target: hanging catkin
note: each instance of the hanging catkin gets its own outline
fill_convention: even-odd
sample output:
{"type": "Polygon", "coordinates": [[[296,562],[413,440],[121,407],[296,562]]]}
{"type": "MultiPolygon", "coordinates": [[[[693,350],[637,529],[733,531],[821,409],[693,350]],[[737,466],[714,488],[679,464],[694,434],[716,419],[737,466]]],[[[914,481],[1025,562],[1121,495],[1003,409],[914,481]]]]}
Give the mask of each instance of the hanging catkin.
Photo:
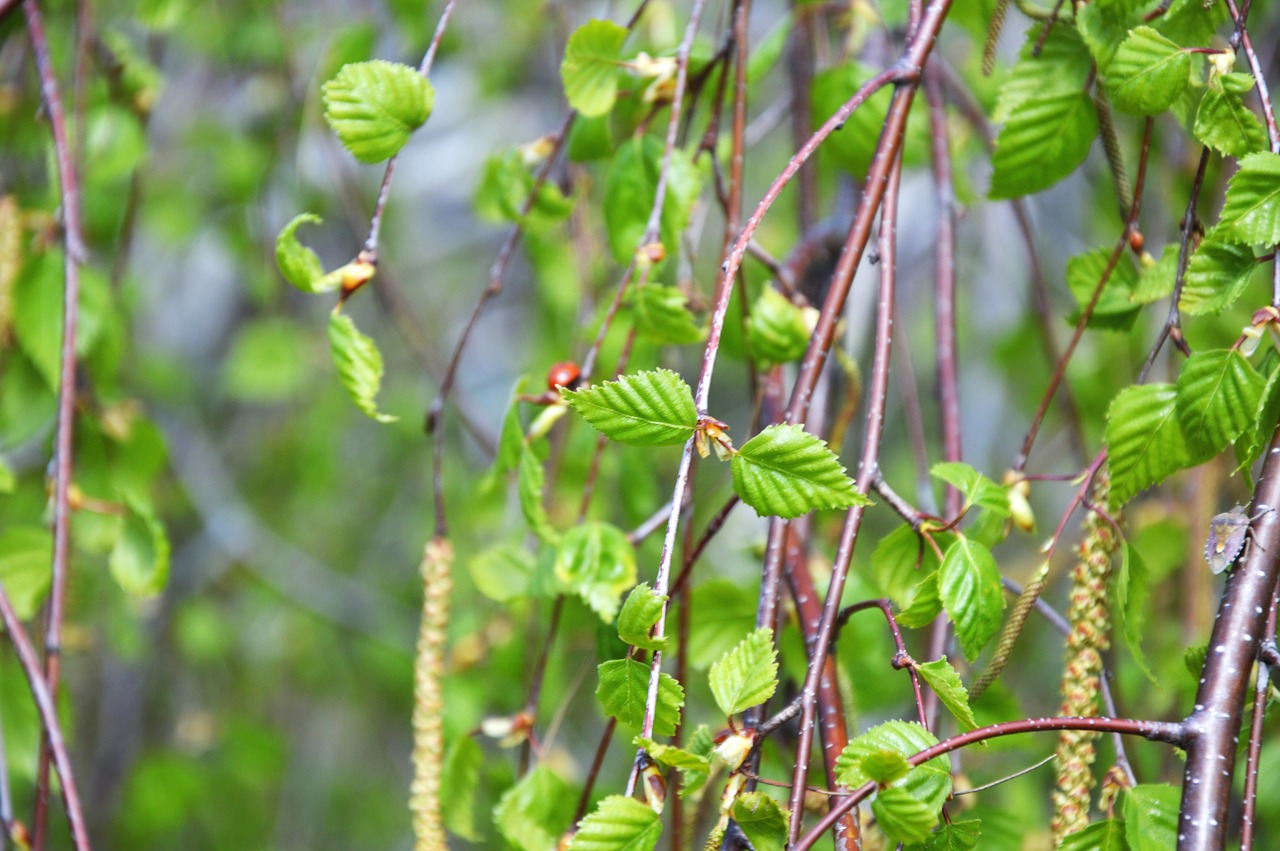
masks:
{"type": "MultiPolygon", "coordinates": [[[[1121,542],[1109,519],[1096,510],[1089,510],[1084,522],[1085,537],[1079,551],[1080,559],[1073,570],[1068,618],[1071,628],[1067,639],[1060,716],[1096,716],[1103,653],[1109,646],[1110,614],[1108,608],[1108,586],[1111,570],[1111,557],[1121,542]]],[[[1096,731],[1062,731],[1057,751],[1057,776],[1053,795],[1054,813],[1050,828],[1056,844],[1088,824],[1090,795],[1094,782],[1092,767],[1095,757],[1096,731]]],[[[1092,490],[1093,504],[1109,511],[1109,480],[1105,467],[1095,478],[1092,490]]]]}
{"type": "Polygon", "coordinates": [[[443,699],[442,680],[451,588],[451,572],[454,554],[450,541],[437,536],[427,543],[420,569],[423,582],[424,600],[415,664],[414,710],[412,719],[414,742],[412,758],[413,768],[410,803],[417,851],[446,851],[447,845],[440,815],[440,782],[443,757],[443,699]]]}

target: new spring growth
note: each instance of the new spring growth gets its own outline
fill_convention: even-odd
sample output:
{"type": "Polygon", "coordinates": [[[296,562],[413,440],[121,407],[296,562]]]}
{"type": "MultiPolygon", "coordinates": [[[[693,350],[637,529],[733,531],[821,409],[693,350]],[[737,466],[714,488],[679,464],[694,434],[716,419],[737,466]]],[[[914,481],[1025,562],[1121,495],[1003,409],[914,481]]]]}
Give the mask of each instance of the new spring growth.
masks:
{"type": "Polygon", "coordinates": [[[722,461],[729,460],[736,451],[731,440],[728,436],[729,426],[725,423],[707,415],[699,416],[695,432],[695,447],[700,457],[706,459],[710,453],[710,449],[714,449],[718,459],[722,461]]]}

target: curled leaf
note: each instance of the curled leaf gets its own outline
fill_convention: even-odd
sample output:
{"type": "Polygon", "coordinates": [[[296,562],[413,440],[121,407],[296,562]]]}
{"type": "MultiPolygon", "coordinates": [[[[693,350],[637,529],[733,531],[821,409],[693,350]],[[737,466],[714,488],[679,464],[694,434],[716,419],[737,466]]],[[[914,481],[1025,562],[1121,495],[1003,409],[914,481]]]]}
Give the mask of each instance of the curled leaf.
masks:
{"type": "Polygon", "coordinates": [[[375,398],[380,390],[383,371],[383,361],[380,353],[372,340],[358,331],[349,316],[335,312],[330,315],[329,332],[332,357],[340,377],[350,396],[362,412],[381,423],[392,422],[398,418],[378,412],[375,398]]]}

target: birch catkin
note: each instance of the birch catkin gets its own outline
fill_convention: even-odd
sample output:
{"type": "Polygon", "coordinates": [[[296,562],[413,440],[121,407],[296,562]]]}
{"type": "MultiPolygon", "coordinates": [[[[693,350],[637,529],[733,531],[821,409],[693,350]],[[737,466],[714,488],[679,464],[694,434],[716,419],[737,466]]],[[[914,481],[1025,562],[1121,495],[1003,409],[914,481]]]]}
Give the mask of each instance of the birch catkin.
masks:
{"type": "Polygon", "coordinates": [[[427,543],[420,568],[424,593],[423,608],[415,664],[415,698],[412,722],[414,738],[412,759],[413,769],[410,803],[417,851],[446,851],[447,844],[440,814],[440,787],[443,758],[443,696],[442,679],[451,587],[451,572],[454,555],[450,541],[438,536],[427,543]]]}

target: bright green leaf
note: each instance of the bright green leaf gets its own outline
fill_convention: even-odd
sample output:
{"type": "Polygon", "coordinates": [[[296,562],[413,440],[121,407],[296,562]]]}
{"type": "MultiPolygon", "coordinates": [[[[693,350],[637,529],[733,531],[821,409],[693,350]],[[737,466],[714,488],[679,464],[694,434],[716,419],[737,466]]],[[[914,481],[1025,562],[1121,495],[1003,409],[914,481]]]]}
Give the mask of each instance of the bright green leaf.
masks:
{"type": "Polygon", "coordinates": [[[545,472],[542,463],[531,445],[523,444],[518,467],[517,492],[522,512],[530,529],[541,541],[554,545],[558,544],[561,536],[551,523],[543,501],[543,493],[545,485],[545,472]]]}
{"type": "Polygon", "coordinates": [[[942,703],[958,721],[963,732],[975,729],[978,725],[969,704],[968,693],[958,673],[949,663],[945,655],[939,659],[914,666],[916,672],[938,696],[942,703]]]}
{"type": "MultiPolygon", "coordinates": [[[[649,666],[633,659],[610,660],[598,666],[599,683],[595,694],[606,713],[627,727],[638,730],[642,728],[649,685],[649,666]]],[[[684,691],[680,684],[671,676],[661,672],[658,687],[658,696],[653,726],[653,735],[663,737],[672,735],[680,722],[680,712],[684,699],[684,691]]]]}
{"type": "Polygon", "coordinates": [[[1113,498],[1121,505],[1144,489],[1163,480],[1176,471],[1187,468],[1206,459],[1202,454],[1194,453],[1188,444],[1177,415],[1177,391],[1173,385],[1156,383],[1128,387],[1118,394],[1108,409],[1105,437],[1109,448],[1113,498]]]}
{"type": "Polygon", "coordinates": [[[777,651],[774,643],[772,630],[763,627],[752,633],[711,667],[709,677],[712,692],[718,706],[727,717],[765,702],[777,689],[777,651]]]}
{"type": "MultiPolygon", "coordinates": [[[[324,278],[324,270],[318,257],[313,250],[301,244],[296,237],[296,232],[299,226],[305,223],[319,224],[323,221],[319,216],[309,213],[301,213],[293,218],[280,232],[275,242],[275,254],[277,266],[285,279],[295,287],[306,292],[317,292],[316,283],[324,278]]],[[[331,289],[336,288],[341,282],[334,281],[331,289]]]]}
{"type": "Polygon", "coordinates": [[[485,597],[500,603],[506,603],[529,595],[536,566],[534,556],[523,546],[510,543],[502,543],[484,550],[471,559],[468,565],[470,574],[477,588],[485,597]]]}
{"type": "Polygon", "coordinates": [[[503,419],[493,469],[495,473],[504,473],[517,467],[524,447],[524,433],[519,410],[520,403],[519,398],[525,383],[523,375],[516,383],[512,390],[511,399],[503,419]]]}
{"type": "Polygon", "coordinates": [[[1216,226],[1206,236],[1189,260],[1179,303],[1180,310],[1192,315],[1218,314],[1233,304],[1243,294],[1259,265],[1251,248],[1226,239],[1222,228],[1216,226]]]}
{"type": "Polygon", "coordinates": [[[1110,585],[1114,603],[1112,610],[1118,632],[1122,635],[1134,660],[1153,685],[1158,685],[1158,681],[1149,666],[1141,645],[1146,625],[1146,607],[1150,593],[1148,572],[1145,563],[1126,540],[1122,546],[1122,555],[1118,569],[1113,574],[1110,585]]]}
{"type": "Polygon", "coordinates": [[[1123,2],[1098,2],[1094,1],[1080,7],[1076,14],[1076,23],[1079,34],[1096,60],[1099,70],[1105,74],[1119,47],[1129,35],[1128,23],[1132,15],[1131,3],[1123,2]]]}
{"type": "Polygon", "coordinates": [[[636,579],[636,566],[634,549],[624,532],[611,524],[589,521],[569,529],[562,537],[556,553],[554,572],[558,582],[565,591],[577,594],[604,622],[611,622],[618,612],[620,595],[634,584],[636,579]]]}
{"type": "Polygon", "coordinates": [[[1177,412],[1180,425],[1192,449],[1206,455],[1216,454],[1252,426],[1253,419],[1265,382],[1239,350],[1223,350],[1198,351],[1184,362],[1177,383],[1177,412]]]}
{"type": "Polygon", "coordinates": [[[662,826],[659,814],[636,799],[620,795],[612,795],[601,800],[594,811],[583,819],[569,844],[569,851],[653,851],[662,832],[662,826]]]}
{"type": "MultiPolygon", "coordinates": [[[[64,264],[62,251],[49,250],[40,255],[32,257],[13,283],[11,296],[12,328],[18,344],[50,388],[56,391],[60,381],[64,312],[64,264]]],[[[108,282],[89,265],[81,270],[79,309],[77,320],[75,349],[78,361],[89,355],[100,338],[113,310],[113,296],[108,282]]]]}
{"type": "Polygon", "coordinates": [[[1005,603],[998,566],[987,547],[961,535],[946,551],[938,573],[939,596],[956,629],[956,635],[966,658],[972,661],[999,629],[1005,603]]]}
{"type": "Polygon", "coordinates": [[[740,448],[731,461],[735,492],[761,516],[797,517],[818,509],[870,505],[870,500],[858,492],[836,455],[818,438],[808,433],[799,425],[774,425],[766,428],[740,448]]]}
{"type": "Polygon", "coordinates": [[[905,788],[891,787],[880,791],[872,802],[871,808],[881,830],[894,842],[921,842],[927,839],[938,820],[938,812],[913,796],[905,788]]]}
{"type": "Polygon", "coordinates": [[[767,368],[773,365],[798,360],[805,353],[812,333],[803,311],[775,288],[766,286],[752,306],[746,329],[749,350],[759,369],[767,368]]]}
{"type": "Polygon", "coordinates": [[[696,670],[705,670],[736,646],[740,639],[755,628],[758,588],[744,586],[723,578],[715,578],[700,584],[693,589],[692,610],[699,615],[690,622],[689,651],[689,665],[696,670]]]}
{"type": "Polygon", "coordinates": [[[1188,85],[1190,70],[1190,55],[1181,50],[1178,45],[1146,26],[1140,26],[1131,31],[1129,36],[1119,48],[1107,69],[1107,91],[1113,105],[1120,111],[1140,115],[1157,115],[1168,109],[1188,85]]]}
{"type": "Polygon", "coordinates": [[[900,625],[910,628],[921,628],[928,625],[942,612],[943,606],[939,590],[938,573],[935,571],[928,574],[918,582],[911,595],[912,601],[908,607],[899,612],[897,619],[900,625]]]}
{"type": "Polygon", "coordinates": [[[410,66],[381,60],[345,64],[335,77],[324,84],[325,118],[344,146],[361,162],[374,163],[383,161],[397,154],[408,140],[412,132],[426,121],[432,109],[435,94],[429,81],[410,66]]]}
{"type": "Polygon", "coordinates": [[[109,556],[108,563],[112,576],[126,593],[141,597],[151,597],[163,591],[168,581],[170,565],[170,544],[164,527],[149,505],[133,500],[126,500],[126,512],[121,519],[119,535],[109,556]]]}
{"type": "Polygon", "coordinates": [[[628,644],[644,650],[663,650],[667,643],[665,636],[659,641],[650,635],[650,631],[662,614],[667,597],[656,593],[647,583],[641,583],[631,590],[623,604],[618,616],[618,632],[621,639],[628,644]]]}
{"type": "Polygon", "coordinates": [[[1001,85],[992,120],[1002,124],[1008,122],[1014,111],[1023,103],[1051,92],[1078,92],[1084,89],[1093,69],[1093,61],[1089,51],[1077,32],[1069,27],[1052,27],[1047,37],[1042,38],[1043,26],[1038,24],[1028,31],[1017,62],[1005,82],[1001,85]]]}
{"type": "MultiPolygon", "coordinates": [[[[932,547],[908,525],[902,525],[881,539],[871,557],[872,574],[881,592],[890,598],[901,611],[911,606],[920,587],[921,580],[935,572],[940,562],[932,547]]],[[[939,536],[939,546],[944,547],[948,544],[944,536],[939,536]]]]}
{"type": "Polygon", "coordinates": [[[52,548],[51,532],[43,528],[34,526],[13,526],[0,533],[0,580],[18,617],[23,620],[31,619],[38,611],[49,589],[51,580],[52,548]]]}
{"type": "Polygon", "coordinates": [[[1132,851],[1164,851],[1175,846],[1177,842],[1177,825],[1181,794],[1180,788],[1167,784],[1142,784],[1125,790],[1122,794],[1122,807],[1125,825],[1125,837],[1132,851]]]}
{"type": "Polygon", "coordinates": [[[613,440],[633,446],[652,446],[684,443],[692,434],[699,420],[691,389],[677,374],[664,368],[629,375],[574,391],[561,388],[561,395],[595,428],[613,440]]]}
{"type": "Polygon", "coordinates": [[[688,307],[688,297],[676,287],[651,284],[645,284],[634,291],[632,299],[636,331],[641,335],[657,343],[679,345],[695,343],[705,338],[707,329],[697,321],[688,307]]]}
{"type": "Polygon", "coordinates": [[[573,793],[559,777],[543,765],[539,764],[501,797],[494,810],[494,823],[505,839],[520,851],[551,851],[557,847],[561,835],[569,828],[575,803],[573,793]]]}
{"type": "Polygon", "coordinates": [[[1057,851],[1131,851],[1124,837],[1125,825],[1122,819],[1113,818],[1093,823],[1084,829],[1065,837],[1057,851]]]}
{"type": "Polygon", "coordinates": [[[711,764],[708,757],[688,750],[656,742],[651,739],[638,736],[632,741],[636,746],[645,750],[649,757],[662,766],[698,773],[709,773],[711,764]]]}
{"type": "Polygon", "coordinates": [[[746,835],[755,851],[784,851],[787,842],[789,821],[788,813],[774,798],[761,792],[749,792],[738,796],[733,803],[731,814],[734,820],[746,835]]]}
{"type": "Polygon", "coordinates": [[[1062,180],[1085,160],[1098,129],[1095,106],[1088,93],[1082,90],[1035,93],[1015,108],[998,135],[992,161],[993,170],[989,195],[993,199],[1005,199],[1036,193],[1062,180]]]}
{"type": "Polygon", "coordinates": [[[381,354],[372,340],[358,331],[349,316],[335,312],[330,314],[329,331],[332,358],[344,386],[359,409],[370,417],[381,423],[395,422],[397,417],[378,412],[375,398],[380,390],[383,373],[383,362],[381,354]]]}
{"type": "MultiPolygon", "coordinates": [[[[880,789],[875,800],[884,800],[888,794],[888,807],[882,812],[876,808],[881,828],[895,841],[919,842],[924,840],[936,822],[942,806],[951,792],[950,758],[942,755],[914,768],[887,788],[880,789]]],[[[890,721],[873,728],[849,743],[837,758],[836,775],[838,782],[850,788],[859,788],[872,779],[865,769],[865,762],[870,758],[883,765],[883,751],[894,751],[906,758],[937,744],[937,739],[919,724],[901,721],[890,721]]]]}
{"type": "Polygon", "coordinates": [[[895,750],[884,749],[879,751],[869,752],[862,757],[861,768],[870,779],[883,786],[903,777],[910,771],[910,767],[904,755],[895,750]]]}
{"type": "Polygon", "coordinates": [[[560,72],[567,100],[572,108],[587,117],[601,116],[611,111],[616,98],[621,49],[627,37],[627,29],[608,20],[591,19],[574,31],[568,40],[560,72]]]}
{"type": "Polygon", "coordinates": [[[931,475],[951,485],[965,495],[965,508],[975,505],[988,509],[1001,517],[1008,517],[1011,509],[1008,495],[1005,489],[970,466],[960,462],[938,462],[930,469],[931,475]]]}
{"type": "Polygon", "coordinates": [[[545,181],[538,185],[538,193],[531,206],[528,201],[536,182],[535,176],[519,150],[511,149],[491,157],[486,161],[482,177],[475,196],[476,212],[482,219],[534,225],[552,225],[562,221],[572,212],[573,201],[565,196],[554,182],[545,181]]]}
{"type": "MultiPolygon", "coordinates": [[[[1138,281],[1138,273],[1126,251],[1118,259],[1107,280],[1089,321],[1089,326],[1125,330],[1131,327],[1140,309],[1135,303],[1134,294],[1138,281]]],[[[1070,322],[1078,322],[1106,270],[1113,248],[1099,248],[1071,258],[1067,263],[1066,272],[1068,287],[1076,301],[1077,309],[1071,314],[1070,322]]]]}
{"type": "Polygon", "coordinates": [[[1219,225],[1226,236],[1248,244],[1272,246],[1280,242],[1280,154],[1259,152],[1240,159],[1240,168],[1232,178],[1228,187],[1219,225]]]}
{"type": "Polygon", "coordinates": [[[481,842],[482,836],[477,826],[477,815],[476,801],[480,770],[484,762],[484,752],[473,736],[462,735],[450,746],[446,754],[441,774],[440,793],[440,809],[446,828],[452,833],[472,843],[481,842]]]}
{"type": "MultiPolygon", "coordinates": [[[[664,153],[663,144],[649,135],[630,139],[619,145],[605,180],[603,218],[611,249],[616,260],[622,264],[629,263],[644,239],[654,204],[664,153]]],[[[660,218],[660,238],[669,259],[679,255],[680,235],[688,225],[693,206],[702,189],[702,176],[689,154],[683,148],[672,151],[667,189],[660,218]]]]}
{"type": "Polygon", "coordinates": [[[1168,245],[1154,264],[1143,264],[1137,281],[1130,296],[1132,302],[1141,305],[1152,303],[1168,296],[1173,293],[1179,253],[1177,245],[1168,245]]]}
{"type": "Polygon", "coordinates": [[[1266,133],[1257,115],[1245,104],[1240,92],[1235,90],[1243,82],[1229,78],[1244,78],[1246,91],[1253,86],[1253,78],[1246,74],[1230,74],[1225,77],[1210,77],[1208,89],[1199,103],[1191,133],[1200,142],[1224,155],[1239,158],[1266,149],[1267,141],[1266,133]]]}
{"type": "MultiPolygon", "coordinates": [[[[925,840],[919,851],[975,851],[981,832],[982,822],[978,819],[967,819],[943,824],[925,840]]],[[[910,851],[918,851],[913,847],[910,851]]]]}

